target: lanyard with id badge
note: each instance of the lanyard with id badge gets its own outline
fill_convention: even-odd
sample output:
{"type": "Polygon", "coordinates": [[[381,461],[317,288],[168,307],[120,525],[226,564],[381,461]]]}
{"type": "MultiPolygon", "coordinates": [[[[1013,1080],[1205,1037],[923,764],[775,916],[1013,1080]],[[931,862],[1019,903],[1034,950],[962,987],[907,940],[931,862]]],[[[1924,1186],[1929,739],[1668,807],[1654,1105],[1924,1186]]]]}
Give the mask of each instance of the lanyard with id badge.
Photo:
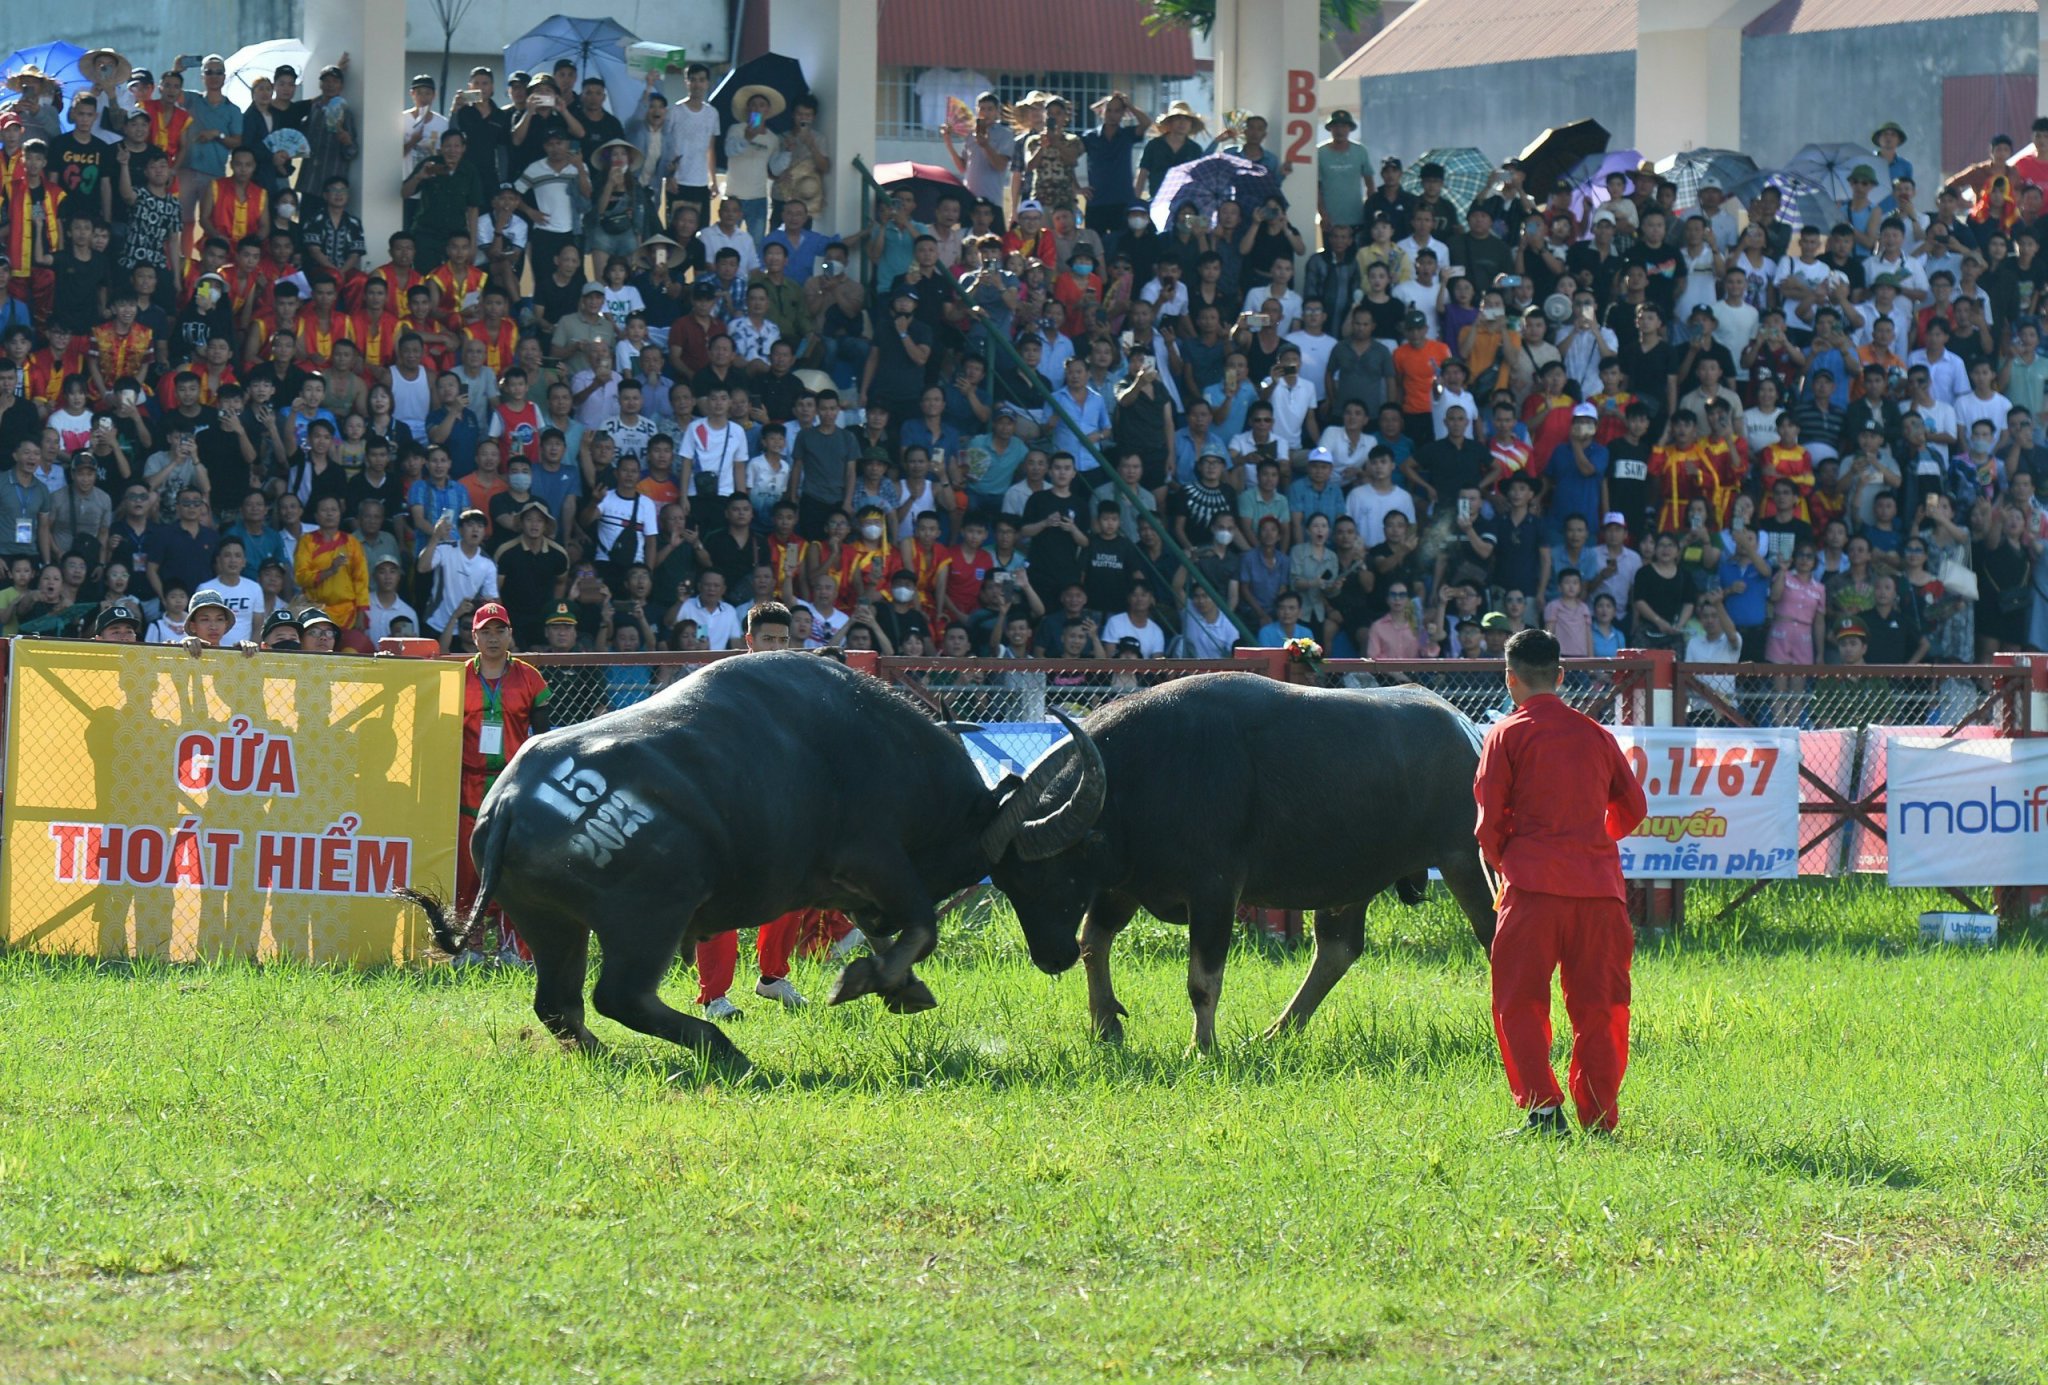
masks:
{"type": "Polygon", "coordinates": [[[504,754],[504,728],[501,690],[503,674],[495,681],[485,679],[479,666],[477,674],[483,690],[483,717],[479,730],[478,753],[487,758],[502,758],[504,754]]]}
{"type": "Polygon", "coordinates": [[[34,543],[34,522],[29,505],[30,491],[18,482],[13,482],[17,500],[17,515],[14,526],[14,544],[18,546],[28,546],[34,543]]]}

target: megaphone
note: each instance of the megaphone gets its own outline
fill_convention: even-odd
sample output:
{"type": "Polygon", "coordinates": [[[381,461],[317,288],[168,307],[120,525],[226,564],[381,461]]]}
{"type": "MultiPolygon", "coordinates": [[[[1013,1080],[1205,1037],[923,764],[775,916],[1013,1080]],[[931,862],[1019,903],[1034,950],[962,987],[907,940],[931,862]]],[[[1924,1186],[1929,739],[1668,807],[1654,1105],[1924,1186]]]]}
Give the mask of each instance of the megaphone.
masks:
{"type": "Polygon", "coordinates": [[[1544,302],[1543,311],[1546,318],[1554,324],[1562,324],[1570,319],[1573,309],[1572,298],[1562,293],[1553,293],[1544,302]]]}

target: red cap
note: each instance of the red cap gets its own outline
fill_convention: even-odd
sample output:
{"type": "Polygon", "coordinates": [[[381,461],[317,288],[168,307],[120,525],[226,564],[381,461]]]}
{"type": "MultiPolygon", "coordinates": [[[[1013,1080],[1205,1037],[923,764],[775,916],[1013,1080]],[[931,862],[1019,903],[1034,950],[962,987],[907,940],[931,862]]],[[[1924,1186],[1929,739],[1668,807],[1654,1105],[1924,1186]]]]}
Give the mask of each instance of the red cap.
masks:
{"type": "Polygon", "coordinates": [[[11,126],[23,126],[24,124],[19,115],[10,109],[4,112],[0,112],[0,128],[11,126]]]}
{"type": "Polygon", "coordinates": [[[494,622],[510,625],[509,614],[505,606],[497,602],[488,602],[476,609],[472,622],[472,632],[479,630],[489,623],[494,622]]]}

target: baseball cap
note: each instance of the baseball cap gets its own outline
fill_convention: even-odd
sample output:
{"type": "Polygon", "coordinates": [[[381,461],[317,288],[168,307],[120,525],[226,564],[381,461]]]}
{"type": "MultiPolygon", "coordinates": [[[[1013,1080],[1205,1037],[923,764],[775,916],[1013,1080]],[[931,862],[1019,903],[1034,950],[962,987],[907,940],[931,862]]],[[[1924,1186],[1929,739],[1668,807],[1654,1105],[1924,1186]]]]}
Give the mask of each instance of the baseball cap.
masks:
{"type": "Polygon", "coordinates": [[[578,619],[567,601],[558,601],[550,607],[543,623],[547,625],[564,624],[575,625],[578,619]]]}
{"type": "Polygon", "coordinates": [[[437,81],[432,75],[424,73],[418,73],[411,78],[410,87],[415,88],[426,88],[432,90],[437,90],[437,81]]]}
{"type": "Polygon", "coordinates": [[[1594,212],[1591,217],[1590,224],[1597,224],[1603,222],[1613,224],[1616,220],[1616,213],[1611,209],[1603,206],[1594,212]]]}
{"type": "Polygon", "coordinates": [[[1333,453],[1326,447],[1318,446],[1310,449],[1306,460],[1311,464],[1318,463],[1334,463],[1333,453]]]}
{"type": "Polygon", "coordinates": [[[299,624],[302,629],[309,628],[316,624],[325,624],[339,629],[338,625],[323,609],[316,607],[308,607],[299,612],[299,624]]]}
{"type": "Polygon", "coordinates": [[[1622,512],[1606,512],[1602,519],[1602,528],[1612,525],[1617,525],[1627,529],[1627,520],[1622,512]]]}
{"type": "Polygon", "coordinates": [[[228,612],[232,617],[233,611],[221,594],[213,588],[203,588],[192,595],[188,605],[188,616],[210,606],[228,612]]]}
{"type": "Polygon", "coordinates": [[[587,281],[583,287],[580,296],[587,296],[593,294],[604,295],[607,290],[603,284],[593,281],[587,281]]]}
{"type": "Polygon", "coordinates": [[[1142,650],[1142,642],[1138,637],[1130,635],[1119,637],[1116,646],[1119,650],[1129,649],[1134,650],[1142,650]]]}
{"type": "Polygon", "coordinates": [[[1482,630],[1487,631],[1511,631],[1513,627],[1509,619],[1504,613],[1497,611],[1489,611],[1482,616],[1479,623],[1482,630]]]}
{"type": "Polygon", "coordinates": [[[1599,412],[1597,407],[1589,403],[1580,403],[1573,408],[1572,417],[1576,419],[1580,418],[1597,419],[1599,412]]]}
{"type": "Polygon", "coordinates": [[[1334,110],[1326,121],[1324,128],[1331,129],[1340,124],[1353,129],[1357,129],[1357,123],[1349,111],[1342,109],[1334,110]]]}
{"type": "Polygon", "coordinates": [[[479,76],[493,76],[493,69],[486,65],[478,65],[471,69],[469,76],[473,78],[479,76]]]}
{"type": "Polygon", "coordinates": [[[1045,209],[1041,200],[1035,199],[1025,199],[1017,208],[1019,215],[1026,213],[1043,213],[1045,209]]]}
{"type": "Polygon", "coordinates": [[[143,627],[145,621],[139,608],[124,601],[109,606],[99,612],[93,626],[93,633],[98,635],[114,624],[128,623],[139,632],[143,627]]]}
{"type": "Polygon", "coordinates": [[[510,625],[509,613],[503,604],[496,602],[487,602],[477,608],[472,619],[472,632],[476,631],[493,622],[510,625]]]}
{"type": "Polygon", "coordinates": [[[458,525],[467,523],[473,520],[488,525],[490,521],[489,517],[483,510],[472,507],[462,510],[458,517],[458,525]]]}
{"type": "Polygon", "coordinates": [[[387,554],[379,557],[372,567],[373,572],[386,566],[399,567],[403,566],[398,558],[391,556],[387,554]]]}
{"type": "Polygon", "coordinates": [[[131,88],[138,85],[154,85],[156,80],[155,76],[151,69],[139,66],[132,69],[131,76],[128,84],[131,88]]]}
{"type": "Polygon", "coordinates": [[[1861,622],[1854,617],[1844,616],[1836,622],[1833,632],[1837,639],[1849,638],[1868,639],[1867,631],[1861,622]]]}
{"type": "Polygon", "coordinates": [[[1404,327],[1414,327],[1418,326],[1426,328],[1428,324],[1428,317],[1419,310],[1412,310],[1404,317],[1404,327]]]}
{"type": "Polygon", "coordinates": [[[1398,158],[1391,155],[1383,158],[1380,166],[1382,170],[1390,168],[1397,170],[1404,170],[1404,163],[1398,158]]]}
{"type": "Polygon", "coordinates": [[[260,638],[267,639],[273,631],[282,628],[288,628],[298,632],[302,627],[301,618],[289,608],[281,608],[267,615],[260,628],[260,638]]]}

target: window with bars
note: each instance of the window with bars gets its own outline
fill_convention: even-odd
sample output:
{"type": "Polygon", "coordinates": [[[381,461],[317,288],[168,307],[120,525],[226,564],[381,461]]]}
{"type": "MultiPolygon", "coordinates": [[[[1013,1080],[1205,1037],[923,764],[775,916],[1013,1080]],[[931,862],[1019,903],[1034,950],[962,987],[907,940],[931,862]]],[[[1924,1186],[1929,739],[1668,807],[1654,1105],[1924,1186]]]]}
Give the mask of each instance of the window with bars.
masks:
{"type": "MultiPolygon", "coordinates": [[[[994,91],[1007,104],[1013,105],[1035,89],[1065,96],[1074,108],[1076,126],[1086,123],[1088,107],[1118,88],[1128,91],[1143,109],[1154,110],[1160,83],[1153,77],[1122,79],[1116,74],[1073,72],[990,73],[994,91]]],[[[877,135],[881,140],[937,138],[939,110],[924,109],[930,92],[920,90],[919,82],[930,69],[917,67],[882,67],[878,72],[877,135]]],[[[961,93],[964,99],[971,99],[972,93],[961,93]]],[[[934,105],[943,105],[942,96],[934,105]]]]}

